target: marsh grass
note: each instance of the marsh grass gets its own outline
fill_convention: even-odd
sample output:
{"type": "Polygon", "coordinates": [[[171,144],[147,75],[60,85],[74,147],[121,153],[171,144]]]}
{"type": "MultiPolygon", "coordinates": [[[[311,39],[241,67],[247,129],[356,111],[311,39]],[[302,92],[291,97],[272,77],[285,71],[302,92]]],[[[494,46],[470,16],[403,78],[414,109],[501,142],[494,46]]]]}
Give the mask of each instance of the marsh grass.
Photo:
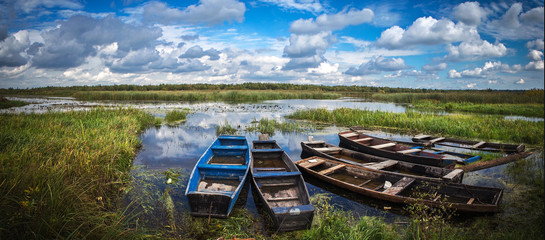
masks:
{"type": "Polygon", "coordinates": [[[273,119],[263,118],[259,120],[254,120],[250,126],[246,127],[246,131],[251,132],[258,132],[264,134],[268,134],[272,136],[276,130],[283,132],[303,132],[312,130],[317,128],[314,124],[310,123],[301,123],[293,121],[284,121],[280,122],[273,119]]]}
{"type": "Polygon", "coordinates": [[[0,100],[0,109],[4,109],[14,107],[19,107],[24,106],[29,104],[29,103],[21,101],[15,101],[9,100],[5,98],[1,97],[0,100]]]}
{"type": "Polygon", "coordinates": [[[102,108],[86,111],[58,113],[7,115],[0,115],[2,122],[0,128],[0,238],[32,239],[37,238],[96,238],[113,235],[118,238],[128,236],[123,224],[127,220],[115,208],[121,189],[129,179],[128,173],[140,142],[138,138],[138,132],[147,126],[155,123],[155,119],[150,115],[141,111],[130,109],[107,110],[102,108]]]}
{"type": "Polygon", "coordinates": [[[377,93],[372,95],[372,99],[400,103],[413,103],[424,100],[428,100],[443,103],[451,102],[456,103],[463,103],[496,104],[500,103],[519,104],[525,104],[529,103],[540,104],[544,104],[544,90],[534,89],[535,90],[519,91],[448,91],[440,92],[438,91],[426,93],[412,93],[408,92],[400,93],[377,93]]]}
{"type": "Polygon", "coordinates": [[[466,102],[462,103],[453,103],[455,102],[442,103],[437,101],[429,100],[422,100],[411,103],[411,107],[422,109],[440,110],[449,111],[458,111],[476,113],[493,114],[510,115],[514,115],[530,117],[539,117],[543,118],[545,114],[544,111],[544,104],[534,104],[530,103],[522,104],[490,104],[470,103],[466,102]]]}
{"type": "Polygon", "coordinates": [[[74,97],[79,100],[151,100],[174,101],[184,101],[193,102],[214,101],[237,102],[252,102],[268,100],[287,99],[335,99],[341,97],[341,94],[325,92],[289,91],[254,90],[241,90],[237,91],[232,90],[228,91],[85,91],[74,93],[74,97]]]}
{"type": "Polygon", "coordinates": [[[363,126],[367,128],[386,129],[394,129],[412,133],[422,133],[465,138],[468,139],[480,139],[490,141],[499,141],[515,143],[522,143],[538,145],[543,143],[544,127],[543,122],[532,122],[520,120],[507,120],[500,116],[483,116],[456,114],[449,115],[429,114],[410,111],[403,113],[395,113],[352,109],[346,108],[341,108],[331,111],[324,109],[299,110],[287,118],[309,120],[317,122],[329,123],[344,126],[363,126]]]}
{"type": "Polygon", "coordinates": [[[184,110],[180,111],[178,110],[174,110],[166,113],[165,117],[165,121],[170,124],[179,122],[187,120],[186,119],[186,117],[188,113],[188,111],[184,110]]]}

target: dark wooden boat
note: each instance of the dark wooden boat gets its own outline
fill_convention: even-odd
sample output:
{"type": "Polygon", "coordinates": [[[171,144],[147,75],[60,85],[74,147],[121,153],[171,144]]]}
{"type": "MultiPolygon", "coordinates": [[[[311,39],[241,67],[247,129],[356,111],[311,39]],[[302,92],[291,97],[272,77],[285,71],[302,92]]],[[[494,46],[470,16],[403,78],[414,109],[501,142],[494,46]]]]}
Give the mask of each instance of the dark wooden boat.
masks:
{"type": "Polygon", "coordinates": [[[315,156],[298,161],[296,164],[301,170],[321,180],[351,191],[370,197],[389,202],[401,204],[423,204],[432,207],[443,207],[462,212],[484,213],[495,212],[499,212],[499,203],[502,197],[503,189],[468,185],[443,181],[430,181],[420,178],[415,178],[392,174],[385,172],[370,171],[365,168],[331,160],[315,156]]]}
{"type": "Polygon", "coordinates": [[[425,146],[443,145],[446,146],[460,148],[475,150],[486,151],[498,152],[513,153],[522,152],[526,149],[524,144],[517,145],[511,144],[493,143],[481,141],[474,141],[457,139],[441,137],[436,137],[428,135],[416,135],[411,139],[415,142],[421,143],[425,146]]]}
{"type": "Polygon", "coordinates": [[[394,160],[375,156],[339,147],[326,143],[323,141],[314,141],[312,142],[301,142],[302,151],[305,153],[305,156],[317,156],[366,168],[370,170],[381,171],[385,171],[390,173],[409,177],[440,181],[441,180],[459,183],[462,182],[464,171],[460,169],[450,169],[430,166],[394,160]]]}
{"type": "Polygon", "coordinates": [[[224,218],[228,217],[244,185],[248,173],[251,160],[247,141],[244,136],[219,136],[201,157],[195,166],[190,176],[185,194],[188,199],[190,207],[191,215],[196,216],[217,217],[224,218]]]}
{"type": "Polygon", "coordinates": [[[262,202],[274,223],[276,229],[280,231],[289,231],[310,228],[313,218],[314,208],[310,201],[309,195],[301,173],[290,158],[278,145],[274,140],[253,141],[253,149],[251,150],[252,160],[251,170],[253,190],[262,202]]]}
{"type": "MultiPolygon", "coordinates": [[[[440,167],[453,168],[457,161],[465,161],[456,156],[444,155],[438,153],[423,151],[421,146],[413,147],[385,139],[374,137],[359,132],[349,131],[338,133],[340,141],[339,145],[346,148],[381,157],[419,164],[440,167]]],[[[480,159],[480,156],[475,156],[471,160],[472,161],[477,158],[480,159]]],[[[466,161],[470,160],[468,157],[466,161]]]]}

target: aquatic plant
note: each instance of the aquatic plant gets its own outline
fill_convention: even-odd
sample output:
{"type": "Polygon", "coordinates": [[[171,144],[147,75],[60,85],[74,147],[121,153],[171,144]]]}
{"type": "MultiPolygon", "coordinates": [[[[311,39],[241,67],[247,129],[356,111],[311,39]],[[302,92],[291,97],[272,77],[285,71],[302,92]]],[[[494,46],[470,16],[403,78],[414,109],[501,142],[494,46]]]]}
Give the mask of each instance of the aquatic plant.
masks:
{"type": "Polygon", "coordinates": [[[28,105],[29,103],[21,101],[17,101],[9,100],[3,97],[0,97],[0,109],[4,109],[14,107],[18,107],[28,105]]]}
{"type": "Polygon", "coordinates": [[[186,117],[188,113],[187,111],[182,111],[174,110],[166,113],[165,120],[165,121],[169,123],[173,123],[182,121],[186,120],[186,117]]]}
{"type": "Polygon", "coordinates": [[[233,135],[238,132],[238,129],[230,125],[227,120],[221,125],[217,125],[216,128],[216,135],[233,135]]]}
{"type": "Polygon", "coordinates": [[[544,104],[533,104],[529,103],[523,104],[493,104],[467,103],[469,102],[458,103],[450,102],[446,103],[442,103],[437,101],[427,100],[420,100],[410,104],[410,107],[420,109],[440,110],[451,111],[456,111],[476,113],[493,114],[509,115],[513,115],[531,117],[539,117],[543,118],[545,114],[544,108],[544,104]]]}
{"type": "Polygon", "coordinates": [[[311,123],[303,123],[292,121],[284,121],[280,122],[273,119],[263,118],[259,120],[255,120],[248,126],[244,129],[248,132],[258,132],[264,134],[268,134],[272,136],[276,130],[283,132],[303,132],[311,130],[316,129],[315,125],[311,123]]]}

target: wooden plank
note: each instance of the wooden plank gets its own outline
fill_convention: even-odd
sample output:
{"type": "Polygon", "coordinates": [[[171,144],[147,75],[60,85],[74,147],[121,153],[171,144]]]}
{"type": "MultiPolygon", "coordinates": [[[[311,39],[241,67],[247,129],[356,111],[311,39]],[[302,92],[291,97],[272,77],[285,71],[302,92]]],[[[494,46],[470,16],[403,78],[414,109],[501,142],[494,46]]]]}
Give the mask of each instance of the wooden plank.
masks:
{"type": "Polygon", "coordinates": [[[340,136],[347,138],[357,136],[360,134],[356,133],[351,132],[351,133],[340,134],[340,136]]]}
{"type": "Polygon", "coordinates": [[[352,141],[360,143],[361,142],[370,141],[374,139],[370,137],[366,137],[368,138],[362,138],[354,140],[352,141]]]}
{"type": "Polygon", "coordinates": [[[428,142],[433,143],[444,140],[446,139],[443,137],[439,137],[434,139],[433,139],[428,142]]]}
{"type": "Polygon", "coordinates": [[[486,143],[487,142],[482,141],[476,144],[471,147],[473,149],[478,148],[486,143]]]}
{"type": "Polygon", "coordinates": [[[362,183],[356,186],[360,187],[367,184],[373,180],[370,179],[366,181],[365,181],[362,183]]]}
{"type": "Polygon", "coordinates": [[[470,198],[467,203],[469,205],[473,203],[475,199],[476,198],[470,198]]]}
{"type": "Polygon", "coordinates": [[[323,152],[324,151],[336,151],[343,150],[342,148],[338,147],[325,147],[323,148],[313,148],[317,151],[323,152]]]}
{"type": "Polygon", "coordinates": [[[430,135],[425,135],[421,134],[423,135],[418,135],[412,138],[417,139],[418,139],[418,140],[426,138],[431,137],[430,135]]]}
{"type": "Polygon", "coordinates": [[[286,168],[276,168],[273,167],[269,168],[253,168],[257,171],[286,171],[286,168]]]}
{"type": "Polygon", "coordinates": [[[292,186],[297,185],[293,182],[288,182],[286,183],[263,183],[259,185],[262,187],[273,187],[288,186],[292,186]]]}
{"type": "Polygon", "coordinates": [[[340,164],[338,165],[337,165],[333,167],[331,167],[327,169],[320,171],[319,174],[324,175],[328,174],[334,171],[342,168],[346,166],[345,164],[340,164]]]}
{"type": "MultiPolygon", "coordinates": [[[[320,165],[326,162],[324,159],[313,159],[317,161],[315,162],[309,162],[309,160],[306,160],[308,161],[298,164],[301,166],[305,168],[312,168],[312,167],[320,165]]],[[[310,160],[314,160],[312,159],[311,159],[310,160]]]]}
{"type": "Polygon", "coordinates": [[[422,149],[418,148],[414,148],[416,149],[409,149],[398,151],[397,152],[397,153],[408,154],[409,154],[422,151],[422,149]]]}
{"type": "Polygon", "coordinates": [[[297,200],[300,198],[296,196],[294,197],[286,197],[270,198],[266,200],[268,201],[284,201],[293,200],[297,200]]]}
{"type": "Polygon", "coordinates": [[[386,161],[380,162],[365,166],[367,168],[369,168],[379,170],[387,168],[392,166],[399,163],[397,162],[399,161],[392,160],[388,160],[386,161]]]}
{"type": "Polygon", "coordinates": [[[369,146],[376,149],[378,149],[385,148],[394,146],[397,144],[395,143],[389,142],[391,143],[379,144],[381,145],[369,146]]]}
{"type": "Polygon", "coordinates": [[[442,177],[444,180],[448,180],[452,181],[455,177],[463,173],[463,170],[461,169],[456,169],[452,171],[446,175],[442,177]]]}
{"type": "Polygon", "coordinates": [[[414,178],[404,177],[402,179],[398,181],[389,188],[383,191],[383,193],[392,195],[396,195],[406,188],[416,180],[414,178]]]}

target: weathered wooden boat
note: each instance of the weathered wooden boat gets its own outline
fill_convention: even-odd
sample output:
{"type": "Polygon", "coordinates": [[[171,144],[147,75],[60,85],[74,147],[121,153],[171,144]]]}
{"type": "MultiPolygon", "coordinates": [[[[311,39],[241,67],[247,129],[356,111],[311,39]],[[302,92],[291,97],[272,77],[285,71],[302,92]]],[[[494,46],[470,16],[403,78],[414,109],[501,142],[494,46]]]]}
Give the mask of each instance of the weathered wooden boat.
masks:
{"type": "Polygon", "coordinates": [[[440,167],[453,168],[456,162],[466,163],[476,161],[480,159],[480,156],[474,156],[459,154],[462,156],[467,156],[467,158],[460,158],[460,156],[453,156],[441,151],[437,152],[433,152],[423,151],[422,146],[411,146],[385,139],[375,137],[358,132],[350,131],[338,133],[340,141],[339,146],[373,155],[391,159],[420,164],[440,167]]]}
{"type": "Polygon", "coordinates": [[[253,141],[253,147],[251,151],[252,159],[251,169],[253,190],[265,207],[278,231],[289,231],[310,228],[312,221],[314,212],[314,208],[310,201],[309,195],[301,173],[290,158],[278,145],[275,140],[265,140],[261,141],[253,141]]]}
{"type": "Polygon", "coordinates": [[[228,136],[222,135],[217,138],[201,157],[195,166],[190,176],[185,194],[188,199],[192,216],[200,216],[226,218],[230,213],[241,192],[248,174],[251,160],[247,141],[244,136],[228,136]]]}
{"type": "Polygon", "coordinates": [[[474,141],[457,139],[441,137],[436,137],[428,135],[416,135],[411,139],[415,142],[424,144],[424,146],[428,146],[441,145],[452,147],[484,151],[512,153],[522,152],[526,149],[524,144],[515,145],[517,144],[511,144],[493,143],[481,141],[474,141]]]}
{"type": "Polygon", "coordinates": [[[365,168],[331,160],[315,156],[298,161],[296,164],[301,170],[321,180],[337,186],[363,195],[381,200],[399,204],[423,204],[432,207],[443,207],[462,212],[484,213],[495,212],[499,212],[499,203],[502,197],[503,189],[468,185],[443,181],[430,181],[420,178],[415,178],[392,174],[385,172],[370,171],[365,168]]]}
{"type": "Polygon", "coordinates": [[[410,177],[419,178],[423,178],[428,180],[445,181],[460,183],[463,178],[464,171],[460,169],[450,169],[424,165],[400,161],[379,157],[363,153],[340,147],[320,141],[314,141],[310,142],[301,142],[302,151],[306,153],[305,156],[317,156],[366,168],[375,171],[385,171],[394,174],[410,177]]]}

